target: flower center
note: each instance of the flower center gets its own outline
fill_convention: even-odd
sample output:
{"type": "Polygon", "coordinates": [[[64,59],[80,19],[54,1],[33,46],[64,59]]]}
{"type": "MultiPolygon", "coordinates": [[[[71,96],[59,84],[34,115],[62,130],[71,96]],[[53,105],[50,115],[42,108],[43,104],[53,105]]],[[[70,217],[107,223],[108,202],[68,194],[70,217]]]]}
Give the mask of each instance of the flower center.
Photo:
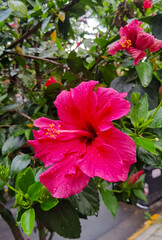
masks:
{"type": "Polygon", "coordinates": [[[130,40],[125,37],[123,37],[119,40],[121,41],[119,42],[122,47],[125,48],[129,48],[132,44],[131,40],[130,40]]]}
{"type": "Polygon", "coordinates": [[[93,127],[93,125],[92,127],[89,123],[89,126],[87,123],[88,127],[88,131],[91,135],[90,136],[86,138],[86,144],[89,145],[90,145],[97,136],[95,129],[93,127]]]}
{"type": "MultiPolygon", "coordinates": [[[[56,138],[56,135],[60,134],[59,129],[56,129],[54,124],[50,124],[49,126],[50,127],[46,129],[46,133],[45,134],[52,138],[56,138]]],[[[60,128],[60,125],[58,125],[58,128],[60,128]]]]}

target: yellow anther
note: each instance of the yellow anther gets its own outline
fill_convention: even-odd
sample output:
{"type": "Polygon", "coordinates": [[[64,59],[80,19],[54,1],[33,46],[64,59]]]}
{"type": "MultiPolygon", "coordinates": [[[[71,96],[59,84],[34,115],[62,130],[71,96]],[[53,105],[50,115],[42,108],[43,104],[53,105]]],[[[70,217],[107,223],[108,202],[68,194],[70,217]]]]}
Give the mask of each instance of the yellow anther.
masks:
{"type": "MultiPolygon", "coordinates": [[[[52,138],[56,138],[56,135],[59,134],[60,134],[58,129],[56,129],[54,124],[50,124],[49,126],[50,127],[46,129],[46,131],[45,135],[47,135],[52,138]]],[[[58,128],[62,126],[60,125],[58,125],[58,128]]]]}
{"type": "Polygon", "coordinates": [[[129,48],[132,44],[131,40],[129,39],[125,39],[127,38],[123,37],[120,42],[119,42],[122,47],[125,48],[129,48]]]}

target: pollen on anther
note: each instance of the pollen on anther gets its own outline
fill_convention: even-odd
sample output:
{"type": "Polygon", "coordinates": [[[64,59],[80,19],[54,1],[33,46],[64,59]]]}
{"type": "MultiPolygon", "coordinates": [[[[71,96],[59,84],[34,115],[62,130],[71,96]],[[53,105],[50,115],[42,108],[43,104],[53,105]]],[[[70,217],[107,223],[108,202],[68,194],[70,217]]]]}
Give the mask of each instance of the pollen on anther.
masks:
{"type": "Polygon", "coordinates": [[[132,44],[131,40],[129,39],[125,39],[127,38],[123,37],[120,42],[119,42],[122,47],[125,48],[129,48],[132,44]]]}
{"type": "MultiPolygon", "coordinates": [[[[60,134],[59,130],[55,128],[55,125],[54,124],[50,124],[49,126],[50,127],[46,129],[46,131],[45,135],[47,135],[52,138],[56,138],[56,135],[60,134]]],[[[60,126],[61,125],[57,126],[60,127],[60,126]]]]}

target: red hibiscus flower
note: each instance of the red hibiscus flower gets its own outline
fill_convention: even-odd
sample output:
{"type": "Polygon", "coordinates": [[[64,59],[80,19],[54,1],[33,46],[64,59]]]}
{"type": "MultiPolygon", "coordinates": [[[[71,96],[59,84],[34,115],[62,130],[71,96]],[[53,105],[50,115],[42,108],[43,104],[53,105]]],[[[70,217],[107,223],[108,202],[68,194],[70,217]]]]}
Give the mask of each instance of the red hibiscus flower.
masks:
{"type": "Polygon", "coordinates": [[[53,83],[58,83],[51,75],[50,78],[46,83],[45,86],[47,87],[51,85],[53,83]]]}
{"type": "Polygon", "coordinates": [[[139,171],[132,175],[129,179],[128,184],[134,185],[140,177],[140,176],[144,174],[144,170],[140,170],[142,171],[139,171]]]}
{"type": "Polygon", "coordinates": [[[54,103],[57,109],[60,120],[54,121],[43,117],[34,121],[34,126],[41,129],[37,131],[33,131],[35,139],[27,142],[35,149],[35,157],[43,161],[46,167],[50,167],[45,172],[40,175],[40,182],[51,192],[54,197],[61,198],[66,198],[73,194],[79,193],[88,183],[90,178],[97,176],[111,182],[126,181],[130,165],[136,162],[136,157],[135,144],[131,138],[114,127],[111,121],[121,118],[128,113],[130,109],[130,105],[128,101],[123,98],[128,94],[118,92],[111,88],[106,88],[98,87],[95,93],[93,89],[97,83],[96,81],[90,81],[88,82],[83,82],[69,92],[64,90],[57,97],[54,103]]]}
{"type": "Polygon", "coordinates": [[[130,23],[123,27],[121,27],[119,33],[121,37],[118,41],[111,45],[108,51],[109,54],[114,55],[117,51],[122,50],[124,50],[128,52],[134,59],[134,65],[137,65],[140,60],[146,56],[146,54],[143,50],[150,49],[151,52],[158,51],[162,46],[162,41],[155,38],[154,37],[154,36],[143,31],[143,28],[139,28],[142,23],[143,22],[139,22],[135,19],[130,23]]]}
{"type": "Polygon", "coordinates": [[[150,0],[144,0],[143,7],[145,9],[152,8],[152,3],[154,3],[150,0]]]}
{"type": "Polygon", "coordinates": [[[76,48],[78,48],[82,42],[78,42],[76,48]]]}

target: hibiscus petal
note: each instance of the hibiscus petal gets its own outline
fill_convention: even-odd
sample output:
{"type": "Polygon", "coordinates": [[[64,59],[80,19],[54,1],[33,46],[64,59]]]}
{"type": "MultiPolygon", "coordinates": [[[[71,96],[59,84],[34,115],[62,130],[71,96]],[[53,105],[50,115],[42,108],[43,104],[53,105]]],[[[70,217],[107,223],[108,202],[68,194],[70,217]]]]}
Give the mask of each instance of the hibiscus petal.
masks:
{"type": "Polygon", "coordinates": [[[71,96],[70,92],[64,90],[58,95],[54,103],[57,109],[58,115],[60,120],[63,121],[64,124],[66,124],[67,128],[72,129],[80,129],[80,122],[77,120],[80,119],[80,113],[78,109],[74,106],[71,96]]]}
{"type": "Polygon", "coordinates": [[[127,50],[128,52],[134,59],[134,65],[137,65],[140,60],[146,56],[146,53],[138,49],[131,47],[127,50]]]}
{"type": "Polygon", "coordinates": [[[124,182],[127,178],[130,165],[136,162],[136,149],[134,141],[127,135],[123,133],[114,127],[104,132],[99,135],[100,138],[104,140],[105,143],[113,147],[118,153],[122,159],[123,163],[123,168],[122,179],[125,179],[123,180],[124,182]]]}
{"type": "Polygon", "coordinates": [[[111,44],[108,50],[108,53],[112,55],[116,54],[116,52],[120,51],[118,50],[123,50],[123,48],[120,43],[120,40],[116,42],[112,44],[111,44]]]}
{"type": "Polygon", "coordinates": [[[127,114],[130,110],[130,105],[128,101],[123,98],[128,94],[126,93],[119,93],[113,89],[111,88],[103,88],[99,87],[96,93],[98,98],[98,102],[97,111],[95,115],[93,120],[93,124],[95,127],[96,128],[101,130],[99,131],[103,131],[109,129],[112,125],[110,122],[113,120],[119,119],[120,118],[127,114]]]}
{"type": "Polygon", "coordinates": [[[162,41],[155,38],[154,37],[154,42],[150,48],[150,51],[153,52],[158,51],[162,46],[162,41]]]}
{"type": "Polygon", "coordinates": [[[86,175],[76,166],[75,165],[75,156],[72,155],[69,157],[65,159],[64,162],[58,163],[54,165],[40,175],[40,182],[51,192],[53,197],[60,198],[67,198],[72,195],[78,193],[84,189],[88,184],[90,178],[86,175]]]}
{"type": "Polygon", "coordinates": [[[45,128],[49,127],[49,125],[53,124],[57,126],[61,124],[61,121],[57,121],[53,120],[43,117],[39,118],[34,121],[34,126],[37,127],[41,128],[45,128]]]}
{"type": "Polygon", "coordinates": [[[142,50],[142,51],[147,49],[151,47],[153,45],[154,41],[154,36],[150,34],[146,33],[142,31],[138,33],[137,38],[135,43],[135,47],[138,49],[142,50]]]}
{"type": "Polygon", "coordinates": [[[122,181],[126,180],[123,177],[123,162],[119,154],[118,153],[116,149],[111,146],[104,143],[101,139],[97,138],[93,141],[93,143],[87,147],[87,151],[85,155],[80,161],[78,164],[79,168],[87,175],[91,177],[97,176],[102,178],[107,181],[114,182],[122,181]]]}
{"type": "Polygon", "coordinates": [[[46,167],[53,164],[53,163],[61,161],[65,156],[65,154],[71,154],[75,152],[78,154],[76,155],[82,155],[86,150],[84,142],[81,142],[79,138],[72,139],[65,141],[60,141],[56,139],[53,139],[46,137],[42,138],[39,138],[35,140],[28,141],[29,145],[31,145],[34,149],[35,153],[35,157],[41,160],[42,160],[46,167]]]}
{"type": "Polygon", "coordinates": [[[93,90],[95,86],[98,82],[96,81],[92,81],[92,80],[88,82],[83,82],[73,89],[70,90],[71,95],[73,102],[73,103],[77,109],[79,109],[80,114],[81,118],[77,120],[81,123],[81,127],[82,129],[86,128],[88,121],[89,123],[91,119],[96,111],[97,103],[97,98],[96,94],[93,90]]]}
{"type": "Polygon", "coordinates": [[[143,23],[136,20],[138,19],[133,20],[131,23],[130,23],[125,26],[120,28],[119,33],[121,37],[125,37],[130,40],[131,40],[132,44],[134,44],[136,40],[137,34],[143,30],[143,28],[140,28],[140,25],[143,23]]]}

